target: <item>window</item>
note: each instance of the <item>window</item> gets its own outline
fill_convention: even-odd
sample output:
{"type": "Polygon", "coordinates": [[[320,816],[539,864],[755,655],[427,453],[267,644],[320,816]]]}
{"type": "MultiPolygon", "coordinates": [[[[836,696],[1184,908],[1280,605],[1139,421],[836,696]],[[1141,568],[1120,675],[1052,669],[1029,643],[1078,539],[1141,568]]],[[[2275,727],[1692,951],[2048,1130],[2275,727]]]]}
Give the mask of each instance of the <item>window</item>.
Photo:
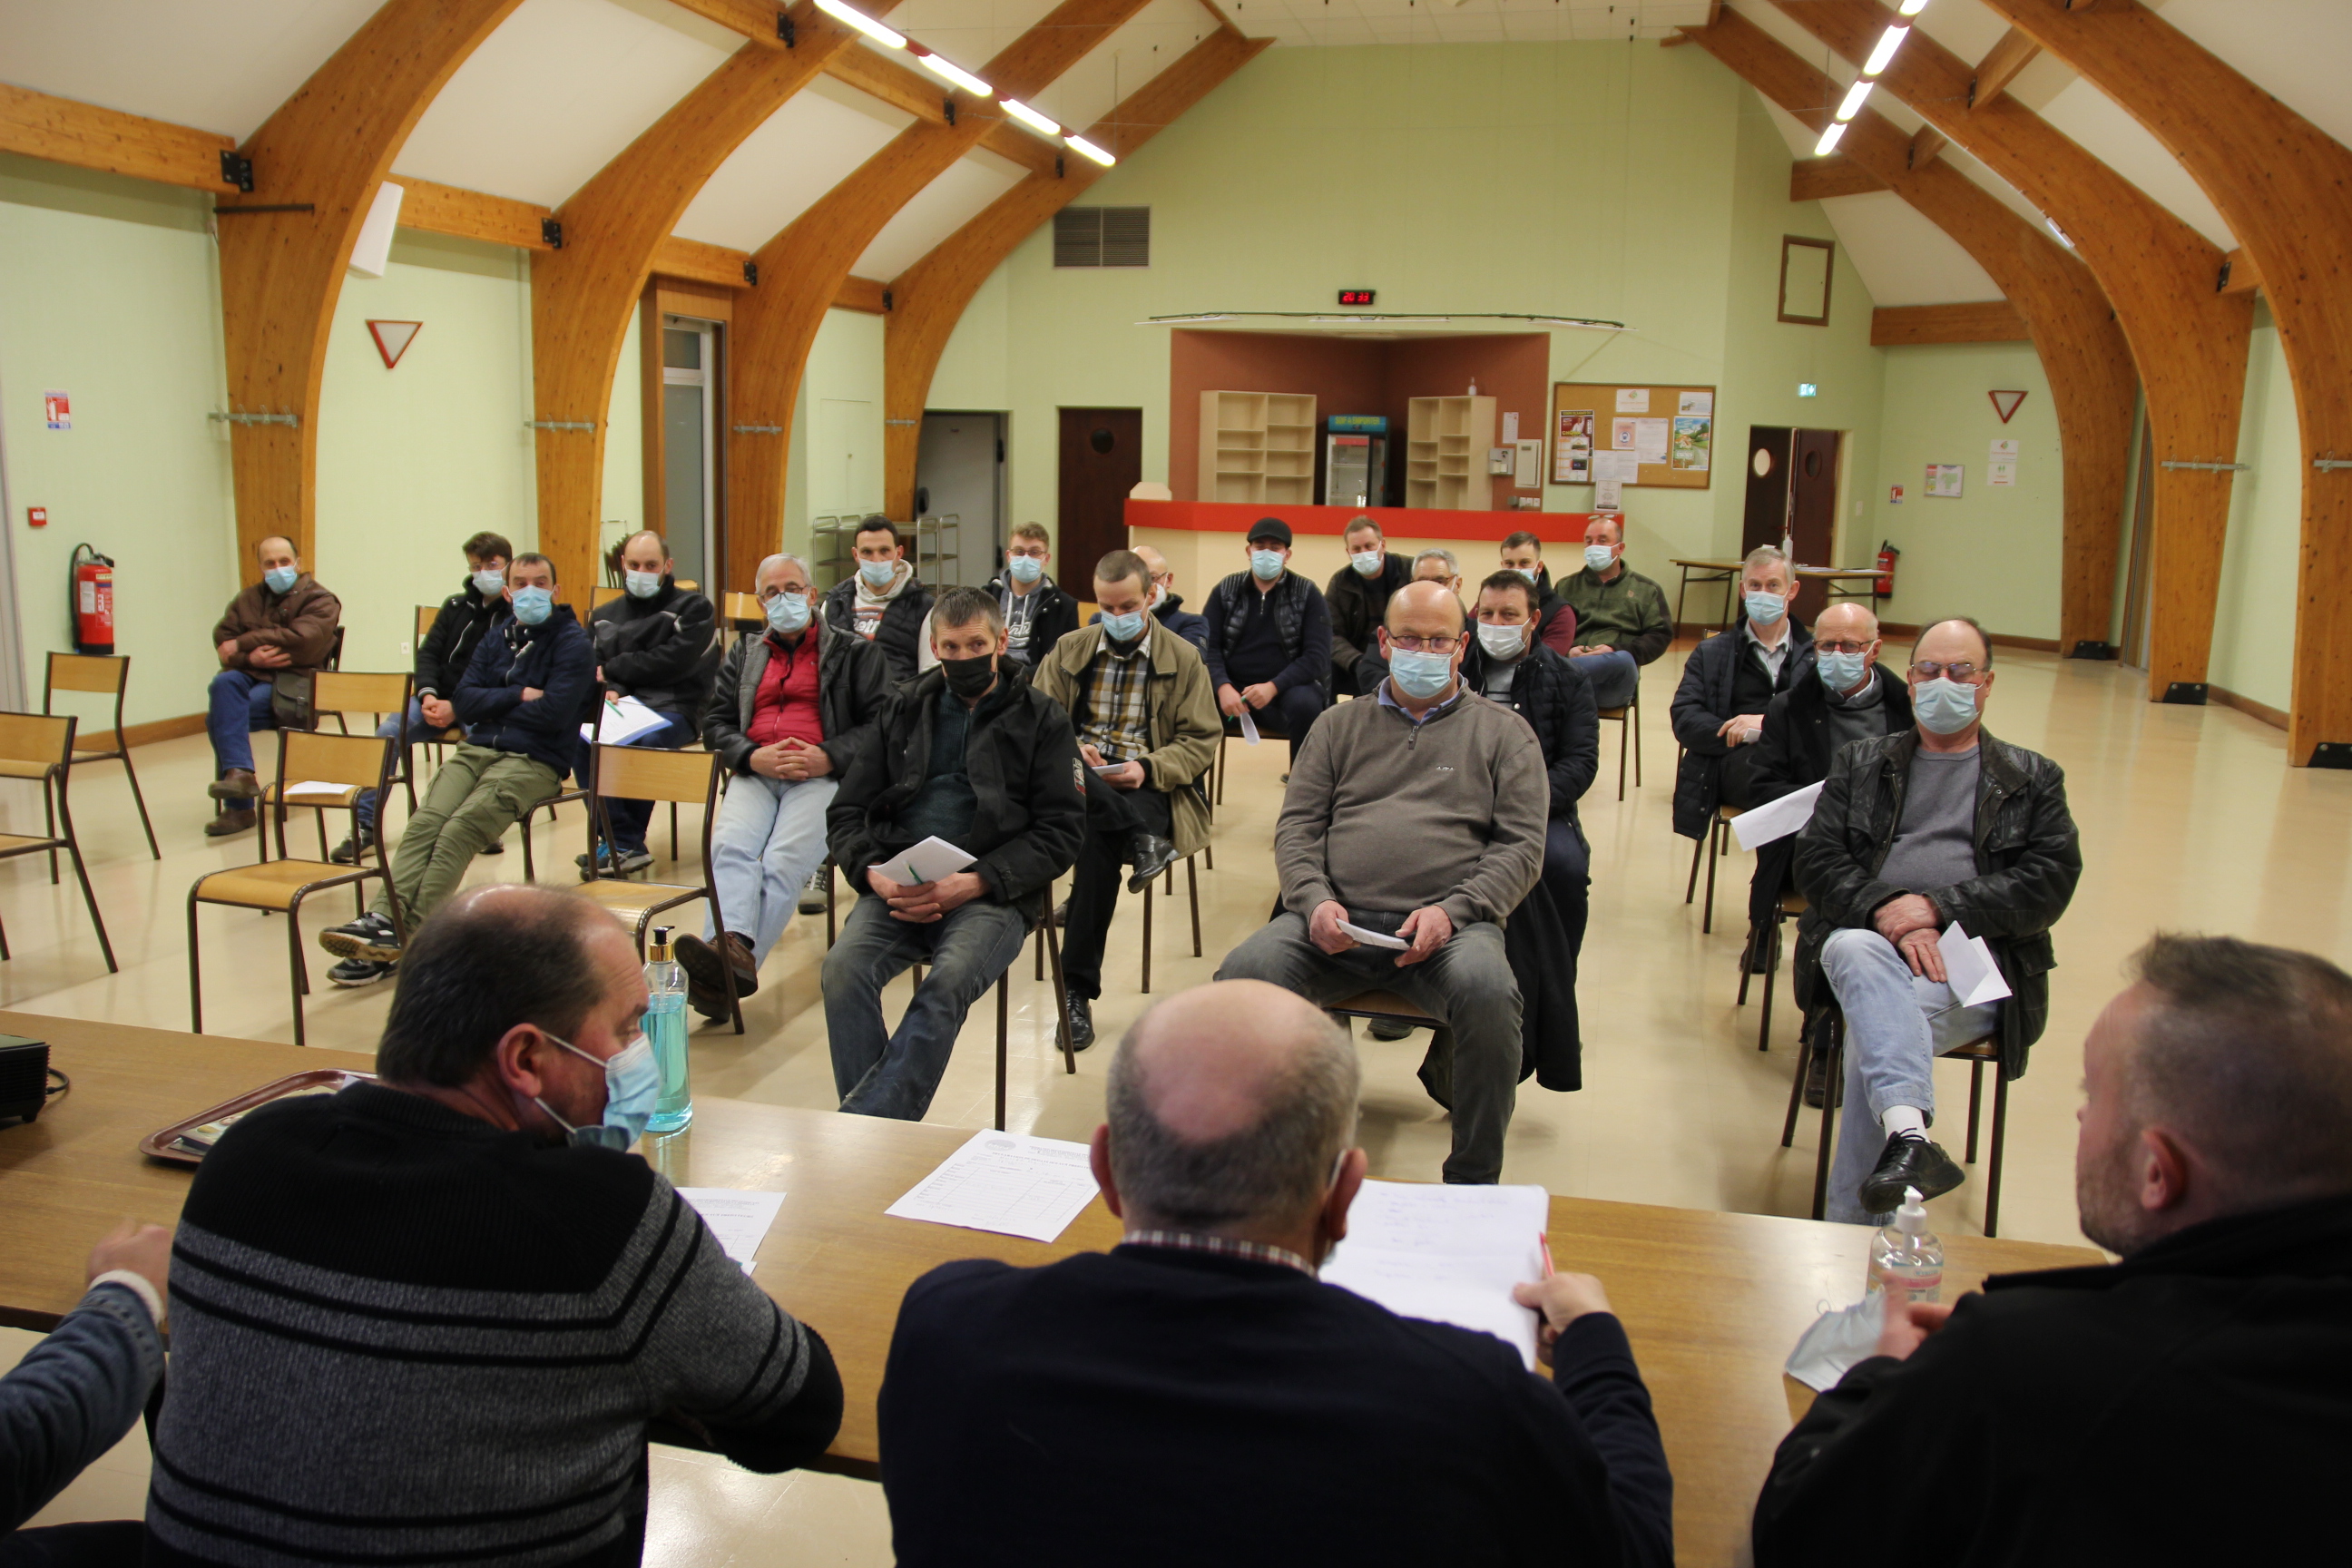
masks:
{"type": "Polygon", "coordinates": [[[1150,209],[1146,207],[1070,207],[1062,208],[1055,216],[1054,265],[1057,268],[1148,267],[1150,263],[1150,209]]]}

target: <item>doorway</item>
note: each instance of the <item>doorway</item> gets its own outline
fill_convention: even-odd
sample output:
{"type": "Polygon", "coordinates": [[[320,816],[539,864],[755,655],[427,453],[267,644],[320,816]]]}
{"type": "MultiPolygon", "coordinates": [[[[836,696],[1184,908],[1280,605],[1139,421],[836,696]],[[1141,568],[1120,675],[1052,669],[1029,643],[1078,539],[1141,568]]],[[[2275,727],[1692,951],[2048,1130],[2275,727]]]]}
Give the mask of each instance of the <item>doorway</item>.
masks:
{"type": "Polygon", "coordinates": [[[1091,569],[1103,554],[1129,546],[1123,503],[1141,476],[1141,412],[1139,408],[1066,408],[1059,410],[1059,485],[1055,548],[1065,564],[1061,578],[1080,582],[1079,596],[1091,590],[1091,569]]]}
{"type": "MultiPolygon", "coordinates": [[[[1751,426],[1743,513],[1742,555],[1762,545],[1780,545],[1785,537],[1797,563],[1809,565],[1836,565],[1834,538],[1840,489],[1841,431],[1780,426],[1751,426]]],[[[1827,590],[1819,583],[1805,583],[1791,609],[1808,623],[1827,605],[1827,590]]]]}
{"type": "Polygon", "coordinates": [[[918,519],[939,519],[940,552],[935,579],[928,568],[926,578],[935,586],[986,584],[995,573],[1004,540],[1002,510],[1005,468],[1005,415],[999,412],[926,412],[921,424],[916,471],[915,512],[918,519]]]}
{"type": "Polygon", "coordinates": [[[676,579],[692,584],[717,601],[712,563],[719,560],[719,322],[667,314],[662,318],[662,529],[674,559],[676,579]]]}

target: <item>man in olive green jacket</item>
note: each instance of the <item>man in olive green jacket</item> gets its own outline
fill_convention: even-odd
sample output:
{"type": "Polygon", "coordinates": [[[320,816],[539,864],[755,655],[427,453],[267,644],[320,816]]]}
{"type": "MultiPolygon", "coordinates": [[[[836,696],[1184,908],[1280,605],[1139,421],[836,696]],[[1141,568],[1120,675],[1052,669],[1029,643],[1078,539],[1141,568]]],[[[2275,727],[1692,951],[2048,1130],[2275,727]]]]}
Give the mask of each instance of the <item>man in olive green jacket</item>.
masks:
{"type": "Polygon", "coordinates": [[[1087,767],[1087,832],[1076,865],[1064,942],[1064,966],[1073,1046],[1084,1049],[1094,1038],[1090,1003],[1100,994],[1102,949],[1118,895],[1121,868],[1132,867],[1127,888],[1139,892],[1170,865],[1202,848],[1209,836],[1208,805],[1201,781],[1213,762],[1222,726],[1210,677],[1200,652],[1148,612],[1152,578],[1147,563],[1129,550],[1105,554],[1096,568],[1093,594],[1102,612],[1097,622],[1065,635],[1037,661],[1032,686],[1069,711],[1087,767]]]}

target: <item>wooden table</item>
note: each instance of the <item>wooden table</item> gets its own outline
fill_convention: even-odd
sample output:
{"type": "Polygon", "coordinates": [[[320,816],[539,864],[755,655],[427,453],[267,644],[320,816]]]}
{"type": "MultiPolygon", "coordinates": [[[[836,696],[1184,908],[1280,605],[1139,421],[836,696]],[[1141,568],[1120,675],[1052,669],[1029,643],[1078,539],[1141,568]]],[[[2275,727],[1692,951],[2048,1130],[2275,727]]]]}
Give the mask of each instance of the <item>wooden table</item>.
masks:
{"type": "MultiPolygon", "coordinates": [[[[1681,626],[1685,595],[1694,582],[1703,586],[1719,583],[1725,584],[1724,613],[1717,624],[1727,628],[1733,624],[1735,588],[1746,563],[1742,561],[1687,560],[1676,558],[1668,562],[1682,570],[1675,613],[1675,625],[1681,626]]],[[[1875,584],[1881,574],[1877,568],[1843,568],[1798,565],[1795,572],[1801,582],[1822,582],[1829,599],[1874,597],[1875,584]],[[1867,581],[1869,587],[1841,586],[1867,581]]]]}
{"type": "MultiPolygon", "coordinates": [[[[1555,1197],[1549,1246],[1559,1267],[1599,1274],[1627,1327],[1655,1405],[1676,1482],[1677,1556],[1685,1563],[1728,1563],[1743,1558],[1750,1510],[1775,1447],[1790,1424],[1791,1389],[1779,1369],[1822,1303],[1843,1304],[1861,1293],[1868,1230],[1802,1220],[1555,1197]]],[[[825,1335],[848,1388],[844,1426],[823,1468],[871,1479],[877,1471],[875,1401],[899,1300],[913,1279],[943,1261],[984,1255],[1024,1266],[1115,1243],[1119,1226],[1097,1201],[1054,1245],[887,1217],[882,1212],[970,1136],[969,1131],[709,1098],[698,1100],[692,1128],[646,1146],[647,1159],[678,1184],[782,1191],[786,1194],[752,1276],[783,1306],[825,1335]]],[[[0,1130],[0,1322],[45,1329],[79,1300],[88,1247],[124,1214],[167,1224],[176,1219],[191,1173],[136,1154],[144,1134],[279,1075],[318,1067],[369,1068],[370,1058],[345,1053],[1,1013],[0,1030],[47,1040],[75,1087],[31,1125],[0,1130]]],[[[2096,1261],[2087,1248],[1955,1237],[1946,1241],[1951,1289],[1972,1287],[1985,1273],[2096,1261]]]]}

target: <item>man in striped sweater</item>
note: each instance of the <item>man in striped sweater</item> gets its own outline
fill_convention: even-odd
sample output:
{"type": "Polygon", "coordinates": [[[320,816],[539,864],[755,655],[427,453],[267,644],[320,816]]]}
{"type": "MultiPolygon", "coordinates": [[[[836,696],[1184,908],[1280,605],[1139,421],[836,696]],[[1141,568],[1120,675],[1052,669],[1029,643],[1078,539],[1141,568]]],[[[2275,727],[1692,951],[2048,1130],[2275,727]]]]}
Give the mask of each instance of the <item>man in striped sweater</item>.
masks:
{"type": "Polygon", "coordinates": [[[551,891],[504,883],[473,889],[443,906],[410,944],[377,1058],[382,1081],[272,1105],[239,1121],[198,1170],[173,1247],[173,1348],[148,1508],[150,1564],[358,1562],[605,1568],[641,1561],[646,1514],[648,1422],[676,1421],[745,1468],[779,1472],[822,1454],[840,1425],[842,1385],[824,1342],[782,1311],[730,1260],[667,1180],[614,1145],[643,1127],[639,1024],[648,995],[627,935],[595,905],[551,891]]]}

